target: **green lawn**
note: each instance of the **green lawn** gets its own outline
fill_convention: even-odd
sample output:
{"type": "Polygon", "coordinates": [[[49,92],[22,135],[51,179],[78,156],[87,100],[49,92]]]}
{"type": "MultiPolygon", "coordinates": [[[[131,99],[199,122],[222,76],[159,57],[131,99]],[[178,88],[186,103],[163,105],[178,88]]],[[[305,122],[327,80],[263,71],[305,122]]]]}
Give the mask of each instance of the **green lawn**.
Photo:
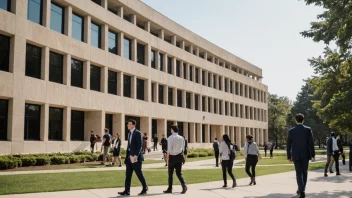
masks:
{"type": "MultiPolygon", "coordinates": [[[[98,171],[96,172],[86,172],[64,173],[40,174],[32,174],[14,175],[0,176],[0,194],[13,194],[24,193],[45,192],[71,190],[104,188],[124,187],[125,171],[98,171]]],[[[218,181],[222,180],[222,174],[220,169],[205,169],[201,170],[184,170],[183,172],[185,179],[188,184],[205,182],[218,181]]],[[[162,185],[167,185],[167,170],[147,170],[143,172],[149,186],[162,185]]],[[[263,175],[285,172],[294,170],[294,166],[279,166],[275,167],[258,167],[256,171],[258,176],[263,175]]],[[[234,174],[237,179],[247,177],[243,168],[238,169],[234,169],[234,174]]],[[[310,164],[310,170],[320,169],[324,167],[324,163],[310,164]]],[[[133,175],[132,186],[139,186],[140,184],[135,175],[133,175]]],[[[178,179],[174,176],[174,184],[178,186],[179,182],[178,179]]]]}

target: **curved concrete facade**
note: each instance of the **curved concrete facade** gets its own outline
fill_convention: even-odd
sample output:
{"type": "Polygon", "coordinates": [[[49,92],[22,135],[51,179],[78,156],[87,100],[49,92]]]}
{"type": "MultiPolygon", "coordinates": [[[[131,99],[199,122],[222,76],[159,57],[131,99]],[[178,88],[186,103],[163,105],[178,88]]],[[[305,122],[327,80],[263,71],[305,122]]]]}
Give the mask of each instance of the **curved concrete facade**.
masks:
{"type": "Polygon", "coordinates": [[[160,141],[162,134],[167,134],[168,121],[177,124],[182,124],[183,133],[190,143],[189,147],[210,147],[214,138],[226,133],[239,145],[243,146],[245,134],[253,134],[257,143],[262,144],[268,140],[267,123],[267,95],[268,87],[261,82],[262,76],[261,69],[237,57],[209,42],[174,22],[137,0],[101,0],[101,6],[88,0],[54,0],[59,5],[64,7],[64,34],[59,33],[50,29],[50,0],[43,0],[43,15],[42,24],[35,23],[27,19],[28,11],[28,0],[12,1],[10,12],[0,9],[0,34],[10,38],[10,46],[9,71],[0,71],[0,99],[8,101],[8,120],[6,140],[0,140],[0,154],[25,153],[67,152],[89,148],[89,137],[91,129],[97,134],[102,135],[107,122],[107,114],[112,117],[111,124],[112,132],[121,134],[122,140],[126,139],[125,135],[126,115],[140,118],[140,130],[150,136],[157,133],[160,141]],[[24,140],[25,104],[33,104],[40,105],[40,140],[24,140]],[[26,76],[26,44],[31,44],[41,48],[41,79],[26,76]],[[63,84],[49,82],[49,55],[51,51],[63,55],[63,84]],[[50,106],[63,109],[62,126],[62,139],[53,141],[49,139],[50,106]],[[84,138],[79,141],[71,141],[71,110],[84,111],[84,138]],[[71,86],[71,58],[77,59],[83,62],[83,89],[71,86]],[[76,13],[84,17],[84,42],[72,38],[72,13],[76,13]],[[91,91],[90,70],[91,64],[100,67],[100,91],[91,91]],[[101,47],[97,48],[91,45],[91,20],[101,26],[101,47]],[[109,52],[108,31],[118,32],[118,55],[109,52]],[[108,94],[108,71],[117,72],[117,95],[108,94]],[[164,55],[164,62],[155,61],[155,67],[159,68],[163,64],[164,71],[152,68],[151,50],[164,55]],[[124,75],[131,76],[131,97],[124,97],[124,75]],[[131,39],[131,60],[124,58],[124,37],[131,39]],[[144,99],[138,99],[137,80],[144,80],[144,99]],[[144,46],[144,64],[137,63],[138,45],[144,46]],[[163,97],[164,104],[160,104],[159,86],[163,87],[163,97]],[[182,92],[182,102],[178,102],[177,94],[182,92]],[[107,9],[116,9],[116,15],[107,9]],[[170,57],[171,62],[165,57],[170,57]]]}

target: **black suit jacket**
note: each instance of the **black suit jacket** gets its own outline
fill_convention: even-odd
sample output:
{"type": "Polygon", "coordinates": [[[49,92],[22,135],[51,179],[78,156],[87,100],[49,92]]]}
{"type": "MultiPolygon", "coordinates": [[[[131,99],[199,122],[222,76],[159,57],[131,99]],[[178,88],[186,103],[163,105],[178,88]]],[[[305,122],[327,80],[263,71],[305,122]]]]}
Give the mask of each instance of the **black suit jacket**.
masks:
{"type": "Polygon", "coordinates": [[[288,159],[297,160],[309,160],[313,157],[315,157],[315,153],[314,142],[311,128],[308,127],[301,124],[298,124],[297,126],[289,130],[288,134],[287,145],[287,157],[288,159]]]}
{"type": "Polygon", "coordinates": [[[130,156],[138,156],[137,158],[138,162],[140,162],[144,161],[144,159],[142,151],[142,146],[143,142],[142,139],[142,135],[140,131],[136,129],[135,129],[132,136],[132,139],[131,144],[129,141],[131,132],[129,132],[128,137],[128,144],[126,153],[126,157],[125,162],[131,162],[130,160],[130,156]]]}
{"type": "Polygon", "coordinates": [[[327,141],[327,154],[329,155],[333,155],[333,142],[332,137],[329,137],[327,141]]]}

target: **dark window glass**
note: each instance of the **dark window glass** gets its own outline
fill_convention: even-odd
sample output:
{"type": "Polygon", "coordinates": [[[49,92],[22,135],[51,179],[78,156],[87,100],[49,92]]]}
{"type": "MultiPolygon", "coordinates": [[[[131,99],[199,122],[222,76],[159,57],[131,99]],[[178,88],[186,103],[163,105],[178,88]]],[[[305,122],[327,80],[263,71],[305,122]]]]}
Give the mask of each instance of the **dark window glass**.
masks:
{"type": "Polygon", "coordinates": [[[132,23],[132,17],[129,15],[125,15],[123,16],[124,20],[125,20],[131,23],[132,23]]]}
{"type": "Polygon", "coordinates": [[[195,68],[195,79],[196,83],[199,83],[199,69],[197,68],[195,68]]]}
{"type": "Polygon", "coordinates": [[[164,86],[163,85],[159,85],[159,94],[158,92],[159,96],[159,102],[160,104],[164,104],[164,86]]]}
{"type": "Polygon", "coordinates": [[[214,108],[213,106],[214,112],[212,112],[216,114],[217,112],[217,101],[215,98],[213,101],[214,108]]]}
{"type": "MultiPolygon", "coordinates": [[[[152,119],[152,130],[151,128],[152,132],[153,138],[155,134],[156,136],[157,134],[157,130],[158,132],[157,125],[157,119],[152,119]]],[[[160,138],[159,141],[161,140],[160,138]]]]}
{"type": "Polygon", "coordinates": [[[183,78],[186,79],[187,79],[187,66],[184,62],[183,67],[183,78]]]}
{"type": "Polygon", "coordinates": [[[230,93],[233,94],[233,82],[234,81],[230,80],[230,93]]]}
{"type": "Polygon", "coordinates": [[[189,80],[192,81],[193,81],[193,66],[190,66],[189,69],[189,75],[190,73],[189,80]]]}
{"type": "Polygon", "coordinates": [[[0,9],[6,10],[10,12],[11,10],[11,0],[0,0],[0,9]]]}
{"type": "Polygon", "coordinates": [[[25,117],[24,136],[24,140],[40,140],[40,123],[41,107],[40,105],[26,104],[25,105],[25,117]]]}
{"type": "Polygon", "coordinates": [[[168,105],[171,105],[172,107],[173,103],[173,88],[168,88],[168,105]]]}
{"type": "Polygon", "coordinates": [[[168,71],[166,71],[170,74],[172,74],[172,58],[171,57],[167,57],[168,71]]]}
{"type": "Polygon", "coordinates": [[[164,67],[163,69],[164,66],[163,63],[164,65],[164,55],[160,53],[159,54],[158,62],[160,71],[164,71],[164,67]]]}
{"type": "Polygon", "coordinates": [[[111,114],[106,114],[105,117],[105,128],[109,129],[109,132],[112,136],[113,132],[113,115],[111,114]]]}
{"type": "Polygon", "coordinates": [[[198,125],[199,124],[195,123],[195,139],[194,140],[196,144],[198,140],[198,125]]]}
{"type": "Polygon", "coordinates": [[[215,75],[213,75],[213,88],[216,89],[217,76],[215,75]]]}
{"type": "Polygon", "coordinates": [[[208,73],[208,87],[211,87],[211,73],[208,73]]]}
{"type": "Polygon", "coordinates": [[[203,97],[202,95],[202,111],[205,112],[206,110],[206,106],[205,101],[206,103],[205,99],[204,95],[203,97]]]}
{"type": "Polygon", "coordinates": [[[205,140],[205,126],[206,125],[202,124],[202,143],[203,143],[207,142],[205,140]]]}
{"type": "Polygon", "coordinates": [[[137,62],[143,65],[145,64],[145,46],[141,44],[137,43],[137,62]]]}
{"type": "Polygon", "coordinates": [[[219,77],[219,85],[218,89],[221,90],[222,90],[222,77],[219,77]]]}
{"type": "Polygon", "coordinates": [[[118,11],[111,9],[113,8],[108,8],[109,11],[116,15],[118,15],[118,11]]]}
{"type": "Polygon", "coordinates": [[[249,98],[252,99],[252,87],[249,86],[249,98]]]}
{"type": "Polygon", "coordinates": [[[41,50],[43,50],[39,47],[34,46],[30,44],[27,44],[26,49],[26,72],[25,70],[26,76],[41,79],[41,50]]]}
{"type": "Polygon", "coordinates": [[[188,123],[188,136],[189,140],[191,136],[190,137],[191,131],[190,130],[191,126],[190,128],[191,123],[188,123]]]}
{"type": "Polygon", "coordinates": [[[117,50],[117,45],[118,47],[117,42],[118,38],[117,33],[115,33],[111,31],[109,31],[108,36],[108,42],[109,48],[109,52],[117,55],[118,51],[117,50]]]}
{"type": "Polygon", "coordinates": [[[124,87],[123,93],[125,97],[127,97],[131,98],[131,86],[132,88],[131,83],[132,77],[130,76],[124,75],[124,85],[123,89],[124,87]]]}
{"type": "Polygon", "coordinates": [[[108,74],[108,93],[112,94],[117,95],[117,72],[111,71],[109,69],[108,74]]]}
{"type": "Polygon", "coordinates": [[[179,130],[178,134],[181,136],[184,136],[184,130],[183,126],[184,126],[183,122],[177,122],[177,127],[178,125],[179,130]]]}
{"type": "Polygon", "coordinates": [[[152,95],[151,93],[152,102],[155,102],[155,85],[156,87],[155,83],[151,83],[151,87],[152,95]]]}
{"type": "Polygon", "coordinates": [[[194,100],[195,110],[199,110],[199,95],[194,95],[194,100]]]}
{"type": "Polygon", "coordinates": [[[144,100],[144,92],[145,94],[144,89],[145,89],[144,86],[144,80],[140,79],[137,79],[137,88],[136,86],[137,90],[137,99],[142,100],[144,100]]]}
{"type": "Polygon", "coordinates": [[[225,102],[225,114],[227,117],[228,113],[228,102],[225,102]]]}
{"type": "Polygon", "coordinates": [[[10,47],[10,38],[6,36],[0,34],[0,70],[3,71],[9,71],[9,65],[10,47]]]}
{"type": "Polygon", "coordinates": [[[143,30],[145,29],[144,25],[143,25],[139,23],[137,23],[137,26],[143,30]]]}
{"type": "Polygon", "coordinates": [[[101,26],[92,22],[91,23],[91,45],[95,47],[100,48],[101,46],[101,26]]]}
{"type": "Polygon", "coordinates": [[[28,12],[27,16],[28,20],[29,20],[35,23],[42,24],[42,15],[43,1],[41,0],[28,0],[28,12]]]}
{"type": "Polygon", "coordinates": [[[84,18],[79,15],[72,13],[72,38],[74,38],[78,40],[83,42],[84,40],[84,18]]]}
{"type": "Polygon", "coordinates": [[[49,69],[49,81],[58,83],[62,84],[63,82],[63,55],[52,52],[50,52],[49,69]]]}
{"type": "Polygon", "coordinates": [[[206,71],[202,70],[202,85],[205,86],[206,86],[205,76],[205,72],[206,71]]]}
{"type": "Polygon", "coordinates": [[[228,92],[228,79],[225,79],[225,86],[224,84],[225,90],[223,91],[228,92]]]}
{"type": "Polygon", "coordinates": [[[96,91],[100,91],[101,75],[101,68],[97,66],[93,65],[91,65],[90,68],[91,69],[90,74],[90,89],[96,91]]]}
{"type": "Polygon", "coordinates": [[[211,113],[211,98],[208,98],[208,112],[211,113]]]}
{"type": "Polygon", "coordinates": [[[83,62],[75,59],[71,59],[71,86],[73,86],[83,88],[83,62]]]}
{"type": "Polygon", "coordinates": [[[7,140],[8,120],[8,101],[6,100],[0,100],[0,140],[7,140]]]}
{"type": "Polygon", "coordinates": [[[219,101],[219,114],[222,115],[222,101],[219,101]]]}
{"type": "Polygon", "coordinates": [[[230,116],[234,116],[233,112],[234,104],[232,103],[230,103],[230,116]]]}
{"type": "Polygon", "coordinates": [[[130,60],[132,59],[132,54],[131,49],[132,51],[131,46],[131,40],[127,38],[124,38],[124,57],[130,60]]]}
{"type": "Polygon", "coordinates": [[[182,101],[183,103],[182,99],[183,99],[182,95],[182,91],[181,90],[177,90],[177,105],[178,107],[182,107],[182,101]]]}
{"type": "Polygon", "coordinates": [[[63,128],[63,109],[61,108],[56,108],[50,107],[49,110],[49,135],[48,139],[51,140],[57,140],[61,141],[62,140],[63,128]]]}
{"type": "Polygon", "coordinates": [[[191,109],[191,93],[187,92],[186,93],[186,108],[191,109]]]}
{"type": "Polygon", "coordinates": [[[101,0],[93,0],[91,1],[101,6],[101,0]]]}
{"type": "Polygon", "coordinates": [[[71,110],[71,141],[83,141],[84,139],[84,120],[85,114],[83,111],[79,111],[71,110]]]}
{"type": "Polygon", "coordinates": [[[151,67],[155,69],[156,69],[156,51],[152,50],[151,51],[151,67]]]}
{"type": "Polygon", "coordinates": [[[64,8],[52,2],[51,3],[50,23],[50,28],[55,31],[60,33],[64,34],[64,8]]]}
{"type": "Polygon", "coordinates": [[[177,60],[176,61],[176,75],[177,77],[181,77],[181,62],[177,60]]]}

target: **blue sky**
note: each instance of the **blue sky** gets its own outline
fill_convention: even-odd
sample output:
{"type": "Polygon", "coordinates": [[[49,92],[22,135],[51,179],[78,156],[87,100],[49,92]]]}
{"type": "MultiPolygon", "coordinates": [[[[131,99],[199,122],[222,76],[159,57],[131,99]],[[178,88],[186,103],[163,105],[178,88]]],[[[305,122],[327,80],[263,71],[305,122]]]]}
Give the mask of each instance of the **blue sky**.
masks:
{"type": "Polygon", "coordinates": [[[321,55],[325,44],[313,42],[310,38],[303,38],[299,33],[310,28],[310,22],[317,21],[316,16],[324,11],[321,7],[307,6],[303,0],[216,0],[141,0],[145,3],[176,22],[213,43],[238,56],[254,64],[262,69],[264,78],[263,83],[269,86],[269,92],[283,96],[288,96],[291,100],[295,100],[297,94],[300,90],[304,80],[313,74],[313,70],[306,59],[321,55]]]}

